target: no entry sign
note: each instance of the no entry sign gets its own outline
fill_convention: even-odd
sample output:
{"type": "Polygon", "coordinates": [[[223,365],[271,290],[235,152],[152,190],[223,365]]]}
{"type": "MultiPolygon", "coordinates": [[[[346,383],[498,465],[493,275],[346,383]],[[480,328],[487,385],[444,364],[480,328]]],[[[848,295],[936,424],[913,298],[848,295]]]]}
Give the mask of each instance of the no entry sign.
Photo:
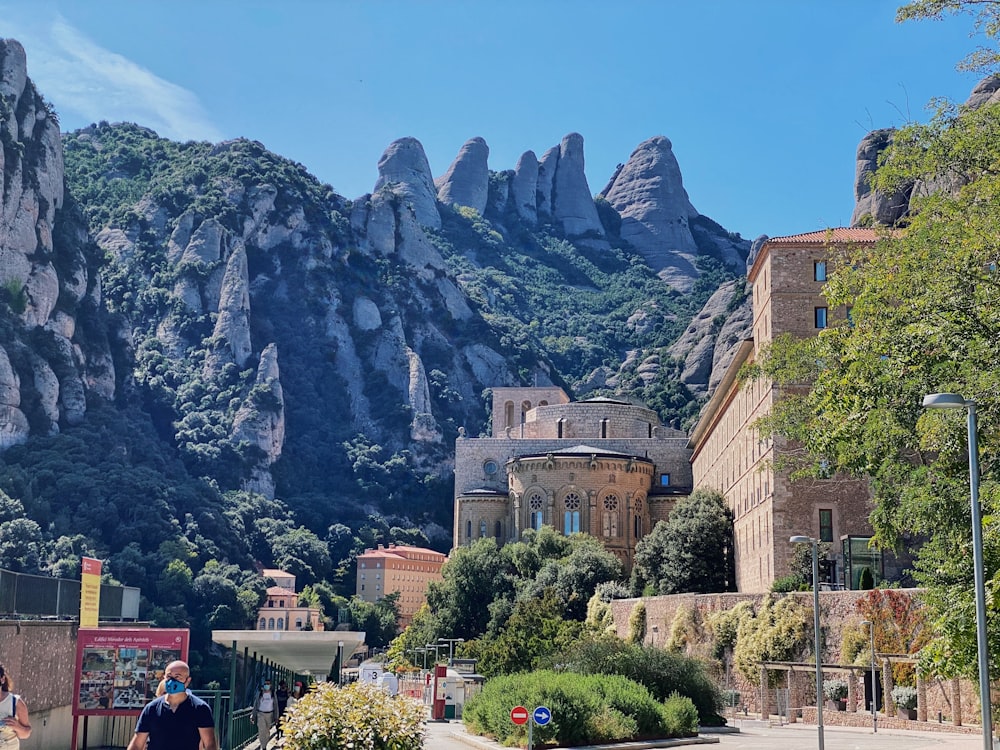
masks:
{"type": "Polygon", "coordinates": [[[511,710],[510,714],[512,722],[516,725],[523,725],[527,723],[529,716],[527,709],[523,706],[516,706],[511,710]]]}

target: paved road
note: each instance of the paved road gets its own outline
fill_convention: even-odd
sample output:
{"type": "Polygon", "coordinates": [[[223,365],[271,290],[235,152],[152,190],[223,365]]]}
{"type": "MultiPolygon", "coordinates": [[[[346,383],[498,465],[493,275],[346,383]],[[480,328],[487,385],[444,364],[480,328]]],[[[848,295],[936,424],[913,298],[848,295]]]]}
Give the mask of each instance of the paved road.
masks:
{"type": "MultiPolygon", "coordinates": [[[[977,750],[982,747],[981,735],[883,730],[874,735],[869,729],[833,728],[827,727],[824,734],[825,750],[977,750]]],[[[720,749],[760,750],[810,750],[818,746],[816,726],[795,724],[780,727],[750,726],[741,727],[738,734],[708,734],[704,736],[718,739],[720,749]]],[[[498,750],[499,744],[466,735],[460,722],[428,722],[424,747],[428,750],[498,750]]],[[[711,750],[715,745],[692,745],[692,750],[711,750]]]]}

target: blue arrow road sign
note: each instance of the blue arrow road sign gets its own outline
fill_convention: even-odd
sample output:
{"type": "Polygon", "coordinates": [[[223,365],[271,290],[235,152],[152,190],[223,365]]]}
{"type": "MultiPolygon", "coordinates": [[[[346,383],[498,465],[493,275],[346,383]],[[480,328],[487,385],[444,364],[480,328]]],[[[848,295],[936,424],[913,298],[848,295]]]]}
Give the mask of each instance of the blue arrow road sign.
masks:
{"type": "Polygon", "coordinates": [[[551,712],[546,706],[539,706],[534,709],[533,716],[534,722],[540,726],[545,726],[551,721],[551,712]]]}

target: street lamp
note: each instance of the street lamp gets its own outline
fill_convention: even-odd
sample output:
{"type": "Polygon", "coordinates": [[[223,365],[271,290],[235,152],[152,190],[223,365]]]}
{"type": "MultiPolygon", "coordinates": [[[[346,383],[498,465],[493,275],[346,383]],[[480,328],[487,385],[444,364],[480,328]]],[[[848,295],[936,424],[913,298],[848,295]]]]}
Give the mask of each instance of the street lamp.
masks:
{"type": "Polygon", "coordinates": [[[814,538],[801,535],[796,535],[789,538],[790,543],[810,543],[812,548],[812,575],[814,610],[814,645],[816,664],[815,672],[817,711],[818,743],[819,750],[824,750],[823,701],[822,666],[820,651],[821,647],[819,595],[818,541],[814,538]]]}
{"type": "Polygon", "coordinates": [[[427,650],[434,649],[435,655],[435,661],[437,661],[439,657],[439,650],[445,648],[445,644],[435,643],[437,644],[426,644],[427,650]]]}
{"type": "Polygon", "coordinates": [[[954,393],[937,393],[924,396],[922,406],[931,409],[967,409],[967,420],[973,549],[979,682],[984,750],[992,750],[992,722],[989,677],[989,654],[988,650],[985,596],[985,582],[981,512],[979,497],[979,477],[976,402],[954,393]]]}
{"type": "Polygon", "coordinates": [[[343,686],[343,657],[344,641],[338,641],[338,655],[337,659],[338,667],[338,686],[343,686]]]}
{"type": "Polygon", "coordinates": [[[871,692],[870,696],[873,733],[877,733],[876,696],[877,696],[876,687],[875,655],[874,640],[874,621],[864,620],[861,625],[867,625],[869,629],[871,657],[870,663],[871,673],[871,679],[870,686],[871,692]]]}
{"type": "Polygon", "coordinates": [[[439,638],[438,641],[449,645],[449,664],[450,666],[453,660],[454,648],[454,643],[460,643],[464,642],[465,638],[439,638]]]}
{"type": "Polygon", "coordinates": [[[415,654],[419,653],[423,654],[423,669],[426,670],[427,668],[427,663],[426,658],[428,649],[419,647],[413,649],[414,653],[415,654]]]}

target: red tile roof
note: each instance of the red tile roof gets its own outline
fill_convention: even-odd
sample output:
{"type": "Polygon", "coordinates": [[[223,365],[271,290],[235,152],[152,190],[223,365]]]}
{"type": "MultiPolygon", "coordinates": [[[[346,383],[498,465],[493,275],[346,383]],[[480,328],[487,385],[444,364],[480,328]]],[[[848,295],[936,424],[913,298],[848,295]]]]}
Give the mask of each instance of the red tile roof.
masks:
{"type": "Polygon", "coordinates": [[[268,596],[286,596],[297,597],[296,592],[290,590],[279,586],[273,586],[267,588],[266,592],[268,596]]]}
{"type": "Polygon", "coordinates": [[[875,242],[878,238],[876,231],[870,228],[857,228],[839,227],[819,231],[787,236],[769,238],[765,244],[813,244],[824,245],[832,243],[857,242],[875,242]]]}

